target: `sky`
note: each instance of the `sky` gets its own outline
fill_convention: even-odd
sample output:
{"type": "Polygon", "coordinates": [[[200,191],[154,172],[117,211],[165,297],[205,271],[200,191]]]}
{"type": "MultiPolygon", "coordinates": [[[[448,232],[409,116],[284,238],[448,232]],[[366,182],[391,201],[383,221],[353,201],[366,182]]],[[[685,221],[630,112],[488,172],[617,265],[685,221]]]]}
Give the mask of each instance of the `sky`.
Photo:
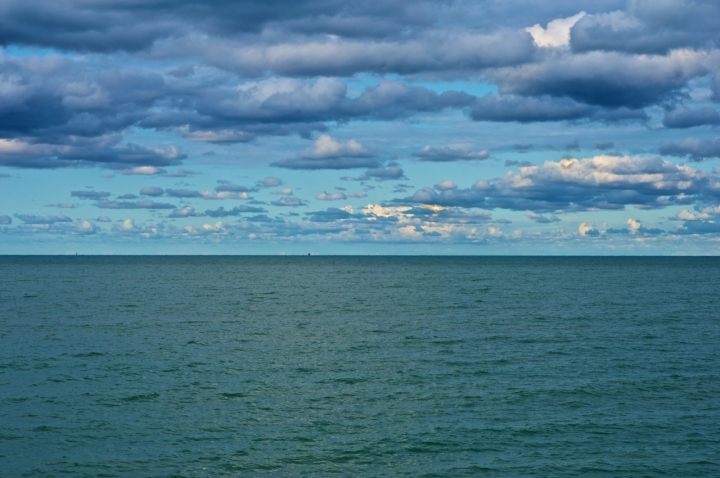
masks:
{"type": "Polygon", "coordinates": [[[408,254],[719,255],[720,243],[720,3],[715,0],[562,0],[543,2],[520,0],[359,1],[355,0],[193,0],[5,0],[0,3],[0,254],[408,254]]]}

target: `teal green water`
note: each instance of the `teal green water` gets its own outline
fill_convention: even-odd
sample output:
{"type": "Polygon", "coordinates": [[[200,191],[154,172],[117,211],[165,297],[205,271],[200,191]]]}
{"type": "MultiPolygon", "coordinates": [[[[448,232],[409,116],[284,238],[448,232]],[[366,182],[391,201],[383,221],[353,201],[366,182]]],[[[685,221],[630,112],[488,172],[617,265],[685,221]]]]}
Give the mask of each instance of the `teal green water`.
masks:
{"type": "Polygon", "coordinates": [[[0,475],[9,477],[72,476],[192,477],[253,476],[720,476],[720,259],[710,258],[226,257],[0,257],[0,475]]]}

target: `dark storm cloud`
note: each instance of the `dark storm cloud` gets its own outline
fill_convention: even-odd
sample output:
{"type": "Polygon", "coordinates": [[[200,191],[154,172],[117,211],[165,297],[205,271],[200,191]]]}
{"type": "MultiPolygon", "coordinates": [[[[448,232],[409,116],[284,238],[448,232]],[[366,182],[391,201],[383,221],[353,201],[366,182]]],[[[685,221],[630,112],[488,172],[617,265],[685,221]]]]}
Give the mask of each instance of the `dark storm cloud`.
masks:
{"type": "Polygon", "coordinates": [[[477,152],[474,152],[469,149],[445,146],[441,148],[426,146],[420,151],[412,154],[421,161],[438,162],[466,161],[477,160],[483,160],[489,158],[489,153],[485,150],[477,152]]]}
{"type": "Polygon", "coordinates": [[[714,108],[705,108],[694,110],[686,108],[678,108],[674,110],[666,112],[663,121],[663,125],[667,128],[674,128],[678,129],[695,127],[705,125],[720,125],[720,115],[714,108]]]}
{"type": "Polygon", "coordinates": [[[720,46],[720,4],[713,0],[678,0],[668,1],[646,0],[636,0],[628,3],[628,9],[590,15],[581,18],[571,29],[571,46],[574,52],[583,52],[595,50],[616,51],[638,54],[665,54],[675,48],[706,48],[720,46]]]}
{"type": "Polygon", "coordinates": [[[663,155],[682,157],[688,157],[692,161],[703,161],[707,159],[720,157],[720,138],[713,139],[715,140],[694,138],[690,138],[676,143],[665,143],[661,145],[659,151],[663,155]]]}
{"type": "Polygon", "coordinates": [[[592,159],[549,161],[541,166],[521,167],[518,173],[509,173],[492,181],[478,180],[470,189],[447,189],[439,192],[427,187],[416,191],[414,195],[396,202],[458,207],[498,208],[530,211],[538,213],[557,213],[594,210],[621,210],[631,205],[644,209],[661,208],[672,205],[690,204],[699,201],[718,202],[720,198],[720,179],[716,175],[652,157],[630,157],[600,156],[592,159]]]}
{"type": "Polygon", "coordinates": [[[223,206],[219,208],[214,210],[206,210],[205,215],[212,217],[224,217],[237,216],[243,213],[262,213],[267,212],[264,208],[242,205],[233,208],[229,210],[225,210],[223,206]]]}

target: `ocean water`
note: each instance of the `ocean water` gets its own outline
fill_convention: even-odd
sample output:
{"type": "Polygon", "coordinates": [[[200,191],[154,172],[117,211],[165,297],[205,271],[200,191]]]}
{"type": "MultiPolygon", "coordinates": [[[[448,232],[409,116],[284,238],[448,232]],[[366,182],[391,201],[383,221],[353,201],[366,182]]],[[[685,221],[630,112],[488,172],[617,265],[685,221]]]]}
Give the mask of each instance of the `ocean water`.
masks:
{"type": "Polygon", "coordinates": [[[84,476],[181,477],[250,476],[614,476],[720,476],[720,258],[349,257],[76,257],[0,257],[0,477],[84,476]]]}

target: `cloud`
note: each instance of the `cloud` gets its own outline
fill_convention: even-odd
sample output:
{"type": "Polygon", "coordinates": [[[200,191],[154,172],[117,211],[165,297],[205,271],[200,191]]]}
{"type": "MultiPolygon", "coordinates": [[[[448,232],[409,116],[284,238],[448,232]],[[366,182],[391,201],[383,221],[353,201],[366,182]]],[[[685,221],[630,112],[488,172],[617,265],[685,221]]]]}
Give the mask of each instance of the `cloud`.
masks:
{"type": "Polygon", "coordinates": [[[583,222],[579,225],[578,230],[578,231],[581,236],[594,237],[599,236],[600,232],[594,228],[592,224],[587,224],[583,222]]]}
{"type": "Polygon", "coordinates": [[[445,162],[465,160],[483,160],[489,157],[488,151],[484,150],[477,152],[473,152],[467,149],[450,147],[437,148],[426,146],[421,151],[413,154],[413,155],[422,161],[441,162],[445,162]]]}
{"type": "Polygon", "coordinates": [[[68,235],[80,236],[96,234],[97,228],[92,222],[85,220],[81,220],[75,221],[64,219],[64,216],[55,217],[51,216],[36,216],[23,214],[15,216],[22,218],[25,222],[13,228],[5,228],[3,232],[21,234],[45,234],[68,235]]]}
{"type": "Polygon", "coordinates": [[[720,207],[716,206],[708,206],[697,208],[698,212],[694,214],[685,209],[668,219],[673,220],[684,221],[683,224],[670,232],[671,234],[686,235],[695,235],[720,234],[720,207]]]}
{"type": "Polygon", "coordinates": [[[314,147],[301,153],[300,157],[311,159],[320,159],[350,157],[368,157],[372,155],[368,150],[355,140],[350,140],[346,142],[340,142],[327,135],[321,135],[315,142],[314,147]]]}
{"type": "MultiPolygon", "coordinates": [[[[4,4],[0,18],[0,44],[19,44],[68,51],[111,53],[119,51],[133,53],[151,49],[158,55],[176,56],[179,52],[246,75],[257,75],[272,71],[279,74],[346,76],[360,71],[391,72],[480,68],[524,59],[532,53],[532,38],[524,31],[503,30],[487,32],[473,28],[455,28],[449,31],[437,31],[443,15],[452,14],[461,19],[457,6],[425,1],[418,2],[388,1],[377,5],[357,1],[307,0],[286,4],[215,2],[211,8],[198,9],[196,4],[183,0],[173,3],[172,10],[162,1],[146,1],[140,10],[133,2],[93,3],[69,1],[51,5],[33,0],[4,4]],[[268,32],[273,32],[274,42],[261,41],[268,32]]],[[[186,63],[167,72],[177,79],[191,78],[200,74],[193,65],[186,63]]]]}
{"type": "Polygon", "coordinates": [[[293,194],[293,190],[289,188],[285,188],[285,189],[273,191],[270,192],[270,194],[275,195],[291,195],[293,194]]]}
{"type": "Polygon", "coordinates": [[[306,213],[308,216],[308,221],[315,222],[325,223],[339,221],[345,221],[352,218],[359,219],[363,219],[366,217],[362,214],[354,214],[351,209],[330,207],[325,210],[306,213]]]}
{"type": "Polygon", "coordinates": [[[394,180],[407,179],[402,168],[398,166],[380,166],[382,167],[368,169],[363,175],[354,179],[362,181],[372,179],[379,181],[394,180]]]}
{"type": "Polygon", "coordinates": [[[347,169],[378,166],[379,162],[372,153],[356,141],[352,140],[345,142],[338,141],[327,135],[321,135],[315,142],[314,147],[299,154],[296,158],[278,161],[270,164],[274,166],[292,169],[347,169]]]}
{"type": "Polygon", "coordinates": [[[149,187],[143,187],[140,191],[140,195],[157,197],[158,196],[162,196],[165,192],[162,188],[151,186],[147,186],[149,187]]]}
{"type": "Polygon", "coordinates": [[[106,200],[98,201],[95,206],[106,209],[174,209],[178,208],[174,205],[166,203],[158,203],[152,200],[146,199],[148,200],[143,200],[134,202],[120,201],[112,201],[106,200]]]}
{"type": "Polygon", "coordinates": [[[213,210],[206,210],[204,214],[211,217],[222,217],[237,216],[243,213],[262,213],[267,212],[264,208],[242,205],[233,208],[229,210],[225,210],[223,207],[213,210]]]}
{"type": "Polygon", "coordinates": [[[672,205],[690,204],[696,201],[718,201],[720,197],[720,178],[713,174],[653,157],[637,156],[598,156],[585,159],[564,159],[557,162],[549,161],[540,166],[521,167],[518,173],[510,172],[492,181],[479,180],[469,189],[449,189],[438,192],[430,188],[421,188],[412,196],[394,202],[434,205],[448,207],[475,207],[487,209],[499,208],[525,211],[558,213],[599,210],[621,210],[630,205],[645,209],[660,208],[672,205]]]}
{"type": "Polygon", "coordinates": [[[553,214],[548,217],[537,213],[531,212],[527,212],[526,215],[528,218],[537,223],[546,224],[555,222],[559,222],[562,220],[553,214]]]}
{"type": "Polygon", "coordinates": [[[144,176],[155,175],[164,175],[168,173],[165,169],[151,166],[139,166],[135,167],[118,171],[120,174],[127,175],[140,175],[144,176]]]}
{"type": "Polygon", "coordinates": [[[301,200],[294,197],[283,197],[271,202],[272,205],[279,206],[290,206],[292,207],[303,206],[306,204],[301,200]]]}
{"type": "Polygon", "coordinates": [[[53,169],[94,165],[108,165],[138,162],[147,163],[174,164],[186,156],[179,154],[174,157],[164,156],[139,146],[132,145],[113,148],[96,148],[91,145],[81,148],[69,148],[46,144],[39,144],[31,145],[15,140],[0,140],[0,165],[11,167],[39,169],[53,169]],[[12,142],[16,144],[7,145],[12,142]]]}
{"type": "Polygon", "coordinates": [[[640,221],[631,218],[626,221],[630,229],[629,230],[630,234],[637,235],[657,235],[662,234],[666,231],[656,228],[648,228],[642,225],[640,221]]]}
{"type": "Polygon", "coordinates": [[[353,39],[334,38],[282,43],[271,45],[251,45],[199,38],[193,43],[182,45],[193,53],[200,55],[211,65],[247,76],[260,76],[270,73],[285,76],[351,76],[358,73],[397,74],[409,74],[437,72],[453,72],[460,74],[492,67],[516,64],[531,59],[534,52],[531,36],[525,32],[504,29],[489,33],[466,33],[444,32],[419,39],[384,41],[360,41],[353,39]]]}
{"type": "Polygon", "coordinates": [[[197,198],[214,200],[229,199],[250,199],[249,195],[245,191],[238,192],[232,189],[237,189],[241,190],[247,188],[230,184],[226,184],[224,185],[218,186],[216,191],[206,190],[201,191],[185,189],[166,189],[165,194],[172,197],[188,199],[189,198],[197,198]]]}
{"type": "Polygon", "coordinates": [[[106,198],[112,195],[108,192],[92,191],[72,191],[70,196],[86,199],[97,199],[106,198]]]}
{"type": "Polygon", "coordinates": [[[13,216],[21,220],[26,224],[39,225],[49,225],[54,224],[60,222],[73,222],[72,219],[64,215],[50,215],[42,216],[30,214],[16,214],[13,216]]]}
{"type": "Polygon", "coordinates": [[[607,13],[599,13],[585,16],[574,25],[571,31],[571,46],[574,51],[581,52],[596,50],[613,51],[637,54],[665,54],[674,49],[687,48],[705,48],[718,45],[720,24],[720,7],[713,0],[677,0],[660,2],[651,0],[636,0],[629,3],[626,11],[619,10],[607,13]]]}
{"type": "Polygon", "coordinates": [[[548,23],[545,29],[539,23],[525,29],[531,34],[536,44],[542,47],[555,47],[568,46],[570,42],[570,29],[587,13],[583,11],[573,16],[566,18],[556,19],[548,23]]]}
{"type": "Polygon", "coordinates": [[[98,222],[108,223],[112,221],[111,220],[109,217],[105,216],[101,216],[95,219],[98,222]]]}
{"type": "Polygon", "coordinates": [[[307,223],[299,223],[305,228],[304,224],[315,225],[305,232],[336,234],[340,237],[364,240],[399,242],[418,241],[451,241],[478,242],[502,237],[502,232],[495,227],[487,225],[491,218],[489,212],[472,212],[454,208],[432,207],[391,207],[374,204],[370,204],[357,213],[352,207],[334,208],[306,213],[308,219],[307,223]]]}
{"type": "MultiPolygon", "coordinates": [[[[528,97],[515,95],[504,95],[488,94],[478,99],[470,110],[470,117],[476,121],[511,122],[527,123],[557,121],[569,121],[586,119],[609,122],[622,121],[645,121],[649,119],[646,113],[642,110],[623,107],[604,107],[586,104],[568,97],[556,97],[551,95],[543,94],[528,97]]],[[[530,148],[515,147],[521,152],[527,152],[530,148]]]]}
{"type": "Polygon", "coordinates": [[[257,136],[256,134],[249,132],[230,129],[214,130],[205,130],[191,129],[188,125],[178,128],[184,138],[194,141],[213,143],[219,144],[246,143],[254,140],[257,136]]]}
{"type": "MultiPolygon", "coordinates": [[[[586,117],[589,111],[597,111],[596,115],[602,115],[602,110],[587,110],[583,115],[581,111],[589,106],[613,109],[622,108],[634,110],[678,98],[690,80],[707,75],[712,58],[707,51],[671,51],[665,56],[631,56],[615,52],[593,51],[580,54],[562,54],[546,58],[541,62],[506,68],[500,68],[490,73],[497,83],[501,95],[518,95],[522,97],[542,97],[546,95],[557,101],[543,100],[545,107],[552,107],[556,116],[586,117]],[[559,111],[568,110],[562,116],[559,111]]],[[[518,99],[505,104],[518,109],[518,99]]],[[[492,96],[488,95],[484,103],[492,105],[492,96]]],[[[472,110],[477,115],[478,107],[472,110]]]]}
{"type": "Polygon", "coordinates": [[[180,169],[175,171],[164,174],[164,176],[174,178],[180,178],[197,175],[202,175],[203,173],[199,171],[196,171],[184,169],[180,169]]]}
{"type": "MultiPolygon", "coordinates": [[[[151,130],[175,131],[192,140],[213,142],[246,141],[257,136],[299,134],[307,137],[315,132],[327,131],[329,122],[356,120],[391,120],[425,112],[437,112],[449,108],[463,108],[474,101],[473,95],[451,90],[439,94],[425,88],[388,80],[369,86],[357,96],[348,96],[346,83],[334,78],[320,78],[313,80],[270,78],[244,83],[229,80],[206,82],[190,78],[180,79],[140,67],[123,69],[56,55],[28,58],[2,55],[0,59],[0,70],[14,72],[3,77],[2,90],[8,92],[0,101],[0,165],[29,168],[55,168],[100,165],[119,170],[124,174],[154,174],[176,176],[183,174],[163,171],[164,167],[179,164],[187,156],[174,145],[149,146],[123,143],[124,134],[131,128],[151,130]]],[[[360,159],[354,151],[348,151],[349,157],[360,159]]],[[[369,160],[359,167],[369,167],[369,160]]]]}
{"type": "Polygon", "coordinates": [[[665,113],[663,120],[663,125],[667,128],[688,128],[706,125],[720,125],[720,115],[715,109],[709,108],[704,108],[696,110],[692,110],[687,108],[679,108],[665,113]]]}
{"type": "Polygon", "coordinates": [[[202,197],[201,192],[196,190],[180,189],[166,189],[164,193],[171,197],[180,198],[198,198],[202,197]]]}
{"type": "MultiPolygon", "coordinates": [[[[187,170],[166,172],[168,166],[179,166],[188,156],[174,144],[128,144],[128,134],[136,130],[143,139],[165,133],[191,141],[214,143],[248,142],[260,137],[298,134],[307,139],[321,133],[337,151],[323,154],[321,145],[274,165],[294,169],[378,168],[382,162],[372,154],[326,136],[330,128],[352,121],[393,121],[450,110],[467,113],[473,120],[522,123],[557,121],[647,121],[646,106],[670,107],[690,97],[691,81],[712,74],[713,99],[718,100],[718,8],[716,2],[702,0],[632,1],[624,11],[618,1],[536,4],[493,1],[483,6],[464,2],[412,2],[392,0],[380,5],[332,0],[308,0],[289,5],[219,2],[203,9],[182,0],[169,9],[162,1],[150,0],[140,9],[131,2],[84,2],[68,0],[52,3],[6,1],[0,8],[0,45],[27,49],[21,55],[7,48],[0,56],[0,165],[25,168],[106,167],[122,173],[182,177],[193,173],[187,170]],[[498,92],[480,98],[462,91],[437,91],[408,83],[419,80],[444,81],[477,77],[498,87],[498,92]],[[341,79],[364,73],[374,78],[390,78],[358,90],[341,79]]],[[[669,112],[665,120],[667,128],[718,123],[710,108],[693,113],[669,112]]],[[[415,157],[429,161],[480,160],[483,153],[450,148],[433,148],[415,157]]]]}
{"type": "Polygon", "coordinates": [[[0,225],[8,225],[12,224],[12,218],[6,215],[0,215],[0,225]]]}
{"type": "Polygon", "coordinates": [[[707,159],[720,157],[720,137],[713,140],[707,139],[689,138],[677,143],[662,143],[659,150],[662,155],[682,157],[689,157],[691,161],[703,161],[707,159]]]}
{"type": "Polygon", "coordinates": [[[214,189],[218,192],[231,192],[242,193],[255,192],[259,190],[256,188],[249,188],[245,186],[239,185],[234,184],[229,182],[224,181],[214,189]]]}
{"type": "Polygon", "coordinates": [[[519,166],[523,167],[534,166],[533,162],[528,161],[508,160],[507,159],[504,163],[505,168],[506,167],[519,166]]]}
{"type": "Polygon", "coordinates": [[[445,190],[456,189],[457,185],[451,180],[443,180],[433,186],[434,189],[439,190],[445,190]]]}
{"type": "Polygon", "coordinates": [[[64,209],[72,209],[77,208],[77,205],[72,203],[51,203],[53,204],[48,204],[44,207],[52,207],[64,209]]]}
{"type": "Polygon", "coordinates": [[[370,157],[348,157],[344,158],[314,159],[294,158],[282,160],[271,163],[272,166],[288,169],[303,170],[310,170],[331,169],[335,170],[344,169],[352,169],[368,167],[373,167],[379,165],[379,161],[370,157]]]}
{"type": "Polygon", "coordinates": [[[187,206],[186,207],[175,209],[168,217],[174,218],[197,217],[204,215],[197,213],[193,207],[187,206]]]}
{"type": "Polygon", "coordinates": [[[328,201],[344,200],[348,198],[347,197],[344,193],[340,192],[331,193],[329,194],[325,192],[318,194],[316,197],[317,200],[328,201]]]}
{"type": "Polygon", "coordinates": [[[363,198],[367,197],[367,193],[363,192],[352,192],[348,194],[348,197],[353,198],[363,198]]]}
{"type": "Polygon", "coordinates": [[[283,180],[279,178],[268,176],[263,179],[256,182],[256,186],[266,188],[275,187],[279,186],[283,184],[283,180]]]}
{"type": "Polygon", "coordinates": [[[614,143],[611,141],[602,141],[604,142],[595,143],[593,147],[594,147],[594,149],[600,150],[602,151],[610,149],[614,147],[614,143]]]}

